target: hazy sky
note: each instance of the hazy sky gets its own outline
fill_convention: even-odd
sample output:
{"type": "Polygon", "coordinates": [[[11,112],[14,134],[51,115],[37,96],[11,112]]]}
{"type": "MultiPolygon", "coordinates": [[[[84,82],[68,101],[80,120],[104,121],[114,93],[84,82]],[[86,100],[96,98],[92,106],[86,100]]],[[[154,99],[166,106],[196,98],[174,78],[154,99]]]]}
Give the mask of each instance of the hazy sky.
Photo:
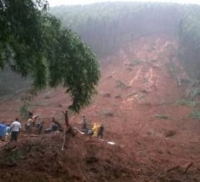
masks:
{"type": "Polygon", "coordinates": [[[130,1],[134,1],[143,2],[141,1],[150,2],[172,2],[181,3],[185,3],[200,4],[200,0],[48,0],[50,5],[51,6],[68,5],[78,5],[89,4],[99,2],[108,2],[119,1],[123,2],[130,1]]]}

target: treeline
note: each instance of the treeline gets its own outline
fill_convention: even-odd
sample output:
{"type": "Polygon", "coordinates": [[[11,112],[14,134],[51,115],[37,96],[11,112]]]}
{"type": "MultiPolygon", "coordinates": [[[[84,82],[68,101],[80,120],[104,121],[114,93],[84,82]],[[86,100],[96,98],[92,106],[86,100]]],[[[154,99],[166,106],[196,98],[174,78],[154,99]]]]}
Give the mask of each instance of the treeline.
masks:
{"type": "Polygon", "coordinates": [[[200,32],[200,7],[196,7],[192,9],[194,10],[181,19],[179,26],[179,51],[180,59],[184,65],[191,78],[200,80],[200,32]]]}
{"type": "Polygon", "coordinates": [[[56,7],[51,9],[51,13],[59,18],[64,26],[70,28],[81,36],[84,41],[90,45],[98,56],[106,55],[111,53],[119,48],[123,44],[131,40],[140,36],[144,36],[154,34],[164,33],[174,35],[178,34],[178,27],[180,19],[184,16],[186,7],[181,5],[168,3],[152,3],[118,2],[113,3],[99,3],[90,5],[82,6],[64,6],[56,7]]]}

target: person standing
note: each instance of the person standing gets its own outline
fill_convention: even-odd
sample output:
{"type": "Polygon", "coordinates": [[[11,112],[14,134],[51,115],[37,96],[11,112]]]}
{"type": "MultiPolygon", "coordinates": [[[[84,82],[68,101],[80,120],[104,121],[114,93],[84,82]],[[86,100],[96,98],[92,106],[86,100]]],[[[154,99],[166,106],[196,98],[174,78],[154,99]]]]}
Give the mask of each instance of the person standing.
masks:
{"type": "Polygon", "coordinates": [[[11,134],[10,128],[10,124],[7,124],[6,128],[6,132],[5,141],[8,141],[8,138],[10,138],[10,132],[11,134]]]}
{"type": "Polygon", "coordinates": [[[31,118],[33,117],[33,112],[29,111],[28,113],[28,117],[31,118]]]}
{"type": "Polygon", "coordinates": [[[40,118],[39,117],[38,115],[36,122],[37,133],[40,134],[41,134],[43,127],[43,123],[45,122],[41,122],[40,118]]]}
{"type": "Polygon", "coordinates": [[[82,125],[81,132],[86,133],[88,132],[87,124],[86,119],[86,118],[87,117],[83,116],[83,121],[82,125]]]}
{"type": "Polygon", "coordinates": [[[38,134],[41,134],[43,127],[43,123],[45,122],[40,122],[40,120],[37,126],[38,134]]]}
{"type": "Polygon", "coordinates": [[[97,138],[99,138],[99,136],[102,140],[103,136],[104,128],[103,124],[101,124],[100,129],[99,127],[97,138]]]}
{"type": "Polygon", "coordinates": [[[28,133],[30,134],[32,126],[33,120],[30,116],[26,122],[25,129],[27,132],[28,133]]]}
{"type": "Polygon", "coordinates": [[[0,139],[4,141],[5,139],[6,130],[6,126],[3,121],[1,124],[0,122],[0,139]]]}
{"type": "Polygon", "coordinates": [[[97,137],[98,127],[97,123],[94,123],[92,130],[93,131],[93,135],[91,135],[97,137]]]}
{"type": "Polygon", "coordinates": [[[11,142],[14,141],[18,142],[17,141],[18,137],[21,127],[21,125],[18,118],[17,117],[13,123],[12,123],[10,127],[11,133],[11,142]]]}

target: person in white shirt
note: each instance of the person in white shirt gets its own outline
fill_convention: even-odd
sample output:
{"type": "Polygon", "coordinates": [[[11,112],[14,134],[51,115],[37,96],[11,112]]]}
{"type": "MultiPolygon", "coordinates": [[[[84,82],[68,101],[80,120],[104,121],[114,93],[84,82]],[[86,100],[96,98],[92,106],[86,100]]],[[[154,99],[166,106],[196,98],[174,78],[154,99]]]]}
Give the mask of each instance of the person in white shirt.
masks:
{"type": "Polygon", "coordinates": [[[13,123],[12,123],[10,127],[11,133],[11,142],[14,141],[16,141],[17,142],[19,131],[20,133],[21,125],[17,117],[13,123]]]}

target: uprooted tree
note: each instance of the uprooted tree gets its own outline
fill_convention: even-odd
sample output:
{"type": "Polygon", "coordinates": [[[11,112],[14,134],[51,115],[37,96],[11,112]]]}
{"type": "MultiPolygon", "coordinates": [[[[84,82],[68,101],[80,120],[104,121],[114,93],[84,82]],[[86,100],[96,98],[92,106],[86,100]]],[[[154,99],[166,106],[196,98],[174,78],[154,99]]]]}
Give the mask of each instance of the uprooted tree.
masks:
{"type": "Polygon", "coordinates": [[[96,92],[95,87],[97,84],[100,76],[99,65],[92,51],[86,44],[82,42],[78,35],[67,29],[63,29],[59,21],[47,12],[43,10],[46,1],[42,0],[0,0],[0,23],[1,27],[0,32],[0,69],[4,69],[5,65],[9,65],[12,69],[20,74],[24,77],[31,76],[33,80],[33,87],[35,91],[45,88],[46,86],[55,87],[61,84],[66,88],[66,92],[71,96],[72,102],[69,108],[78,111],[84,106],[90,103],[91,95],[96,92]]]}

